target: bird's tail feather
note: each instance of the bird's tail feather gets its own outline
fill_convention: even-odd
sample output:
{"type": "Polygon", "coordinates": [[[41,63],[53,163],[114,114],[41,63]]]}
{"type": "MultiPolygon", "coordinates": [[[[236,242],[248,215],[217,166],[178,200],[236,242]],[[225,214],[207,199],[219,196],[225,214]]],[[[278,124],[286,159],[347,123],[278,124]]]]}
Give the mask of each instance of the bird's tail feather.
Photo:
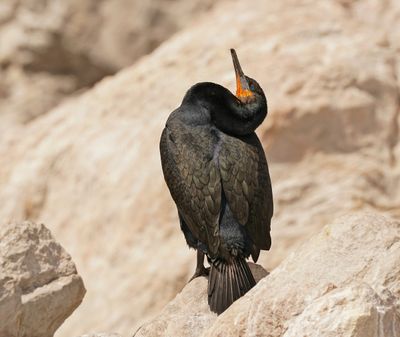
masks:
{"type": "Polygon", "coordinates": [[[211,265],[208,284],[208,303],[212,311],[220,314],[224,311],[235,301],[242,296],[256,284],[256,283],[249,267],[245,259],[241,257],[236,257],[229,262],[218,259],[212,262],[211,265]]]}

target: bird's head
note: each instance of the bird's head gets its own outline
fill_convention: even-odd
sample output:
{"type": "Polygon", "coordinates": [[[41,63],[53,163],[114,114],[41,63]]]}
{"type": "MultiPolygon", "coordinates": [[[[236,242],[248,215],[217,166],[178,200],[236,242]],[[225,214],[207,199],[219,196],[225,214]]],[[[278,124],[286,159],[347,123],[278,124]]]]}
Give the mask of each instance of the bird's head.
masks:
{"type": "MultiPolygon", "coordinates": [[[[187,106],[187,111],[192,111],[190,108],[194,105],[199,105],[203,107],[204,117],[208,114],[212,123],[220,130],[231,135],[240,136],[251,134],[262,123],[268,113],[267,100],[263,91],[259,84],[253,79],[245,75],[241,67],[235,50],[231,48],[231,53],[236,76],[237,91],[235,96],[227,89],[220,85],[209,82],[204,82],[196,84],[189,89],[183,100],[182,105],[187,106]]],[[[198,123],[199,114],[189,114],[190,118],[197,118],[190,123],[198,123]]],[[[208,121],[208,117],[204,120],[208,121]]]]}
{"type": "Polygon", "coordinates": [[[235,71],[236,77],[236,97],[243,103],[251,103],[256,101],[260,96],[264,96],[263,91],[258,83],[253,79],[245,75],[242,69],[240,64],[235,50],[231,48],[231,54],[235,71]]]}

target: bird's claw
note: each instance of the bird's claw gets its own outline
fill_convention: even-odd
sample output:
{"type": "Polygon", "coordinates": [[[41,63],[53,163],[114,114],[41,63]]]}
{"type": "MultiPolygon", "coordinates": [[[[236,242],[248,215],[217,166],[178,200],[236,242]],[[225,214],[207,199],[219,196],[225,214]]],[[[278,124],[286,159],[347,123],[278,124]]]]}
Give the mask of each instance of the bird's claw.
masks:
{"type": "Polygon", "coordinates": [[[191,277],[188,283],[192,281],[193,280],[198,277],[203,276],[207,277],[209,275],[210,267],[206,268],[203,265],[202,268],[196,268],[194,275],[191,277]]]}

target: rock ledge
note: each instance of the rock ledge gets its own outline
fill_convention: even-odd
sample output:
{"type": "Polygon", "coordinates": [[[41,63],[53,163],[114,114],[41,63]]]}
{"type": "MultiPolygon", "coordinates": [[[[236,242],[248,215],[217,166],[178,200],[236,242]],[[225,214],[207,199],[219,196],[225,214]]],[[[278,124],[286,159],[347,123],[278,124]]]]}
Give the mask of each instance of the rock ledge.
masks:
{"type": "Polygon", "coordinates": [[[400,223],[372,214],[358,214],[343,217],[329,225],[294,252],[277,268],[258,283],[255,287],[218,317],[209,311],[206,294],[207,282],[205,278],[199,278],[188,284],[183,290],[162,312],[157,318],[142,327],[134,336],[140,337],[183,336],[199,336],[208,337],[223,336],[294,337],[372,337],[377,336],[400,337],[400,253],[400,223]]]}

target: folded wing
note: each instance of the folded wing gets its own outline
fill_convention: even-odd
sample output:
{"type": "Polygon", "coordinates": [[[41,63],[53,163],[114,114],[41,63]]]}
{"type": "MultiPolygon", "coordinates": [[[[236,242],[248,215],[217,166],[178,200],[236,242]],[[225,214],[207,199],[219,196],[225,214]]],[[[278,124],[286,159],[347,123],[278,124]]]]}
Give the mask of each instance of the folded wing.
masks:
{"type": "Polygon", "coordinates": [[[221,177],[216,163],[213,159],[213,140],[207,129],[199,127],[189,129],[183,124],[174,124],[164,129],[161,139],[160,148],[164,177],[180,213],[195,237],[207,246],[208,254],[212,257],[216,256],[220,245],[219,230],[219,217],[221,205],[221,177]]]}
{"type": "Polygon", "coordinates": [[[265,156],[263,149],[256,135],[253,134],[245,138],[241,139],[233,137],[225,136],[222,143],[219,155],[219,165],[223,188],[230,208],[239,223],[246,226],[248,232],[255,245],[260,249],[268,250],[271,246],[270,229],[270,223],[273,212],[273,203],[271,186],[267,162],[265,156]]]}

